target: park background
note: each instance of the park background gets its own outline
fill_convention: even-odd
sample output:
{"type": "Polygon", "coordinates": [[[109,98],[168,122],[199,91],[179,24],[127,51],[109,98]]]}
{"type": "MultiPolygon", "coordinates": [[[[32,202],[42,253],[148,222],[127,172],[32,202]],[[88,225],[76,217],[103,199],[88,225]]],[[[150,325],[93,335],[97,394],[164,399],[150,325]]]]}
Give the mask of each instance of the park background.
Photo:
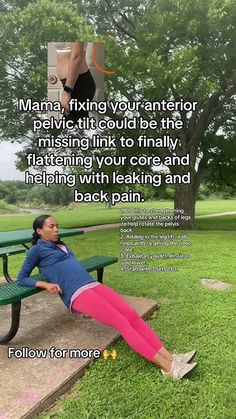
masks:
{"type": "MultiPolygon", "coordinates": [[[[190,152],[191,166],[177,169],[192,171],[192,184],[187,186],[154,188],[139,186],[145,196],[145,204],[130,204],[131,207],[168,208],[182,208],[192,216],[192,221],[181,227],[190,234],[192,261],[178,260],[179,273],[136,273],[120,272],[118,264],[107,271],[104,282],[122,294],[142,296],[156,299],[159,308],[157,317],[148,321],[169,348],[179,352],[197,348],[199,367],[190,380],[176,382],[163,378],[156,368],[129,349],[123,340],[116,343],[118,359],[113,363],[97,361],[53,409],[40,417],[83,418],[214,418],[234,418],[236,400],[235,353],[235,237],[235,130],[236,56],[235,51],[236,29],[236,4],[231,0],[181,1],[136,2],[119,1],[114,4],[107,1],[52,1],[44,0],[32,1],[1,1],[1,70],[2,87],[0,93],[1,110],[0,117],[0,140],[24,144],[24,149],[17,154],[17,169],[26,170],[25,155],[36,150],[36,136],[31,131],[32,119],[39,115],[17,112],[16,105],[18,98],[29,97],[39,100],[46,98],[47,42],[100,39],[105,33],[110,35],[106,41],[105,52],[107,68],[116,69],[116,76],[105,79],[108,98],[115,100],[125,97],[129,100],[176,100],[180,97],[200,103],[198,111],[188,116],[180,115],[185,121],[186,129],[180,132],[181,144],[176,153],[180,155],[190,152]],[[224,281],[232,285],[231,289],[223,292],[202,288],[201,278],[210,278],[224,281]],[[228,212],[233,214],[202,218],[197,216],[228,212]]],[[[74,205],[71,198],[72,190],[62,186],[43,187],[27,186],[18,181],[8,182],[0,181],[1,231],[13,229],[30,228],[35,215],[17,215],[17,206],[39,208],[44,212],[48,209],[58,220],[60,227],[68,228],[119,222],[120,209],[128,204],[108,208],[103,205],[74,205]]],[[[66,241],[80,260],[91,255],[91,248],[108,255],[120,255],[119,229],[90,232],[79,239],[70,238],[66,241]]],[[[24,258],[12,257],[12,274],[16,275],[24,258]]],[[[147,234],[174,231],[145,228],[147,234]]],[[[145,229],[140,228],[135,231],[141,234],[145,229]]],[[[149,149],[144,152],[153,154],[154,150],[149,149]]],[[[162,158],[167,150],[161,150],[162,158]]],[[[141,152],[135,148],[132,153],[141,152]]],[[[150,118],[156,115],[144,115],[150,118]]]]}

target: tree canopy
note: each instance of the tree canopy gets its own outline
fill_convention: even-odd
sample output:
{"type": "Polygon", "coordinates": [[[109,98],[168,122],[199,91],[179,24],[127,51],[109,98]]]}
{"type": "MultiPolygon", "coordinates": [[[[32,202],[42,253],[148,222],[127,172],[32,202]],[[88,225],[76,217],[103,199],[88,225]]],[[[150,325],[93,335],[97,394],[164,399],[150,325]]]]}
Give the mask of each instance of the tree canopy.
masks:
{"type": "MultiPolygon", "coordinates": [[[[32,118],[37,116],[36,112],[32,113],[19,112],[17,108],[18,99],[23,98],[31,98],[38,101],[47,99],[47,52],[48,42],[58,42],[82,40],[88,41],[94,38],[94,32],[92,27],[87,23],[82,15],[78,13],[78,8],[72,5],[70,1],[61,2],[56,0],[51,1],[47,0],[38,0],[36,1],[23,1],[19,2],[20,6],[14,7],[10,7],[8,12],[4,13],[0,18],[1,30],[0,36],[1,38],[1,58],[0,71],[2,88],[0,95],[0,125],[1,129],[0,134],[0,139],[22,142],[29,139],[30,143],[34,137],[31,132],[32,128],[32,118]]],[[[5,1],[5,6],[9,3],[5,1]]]]}

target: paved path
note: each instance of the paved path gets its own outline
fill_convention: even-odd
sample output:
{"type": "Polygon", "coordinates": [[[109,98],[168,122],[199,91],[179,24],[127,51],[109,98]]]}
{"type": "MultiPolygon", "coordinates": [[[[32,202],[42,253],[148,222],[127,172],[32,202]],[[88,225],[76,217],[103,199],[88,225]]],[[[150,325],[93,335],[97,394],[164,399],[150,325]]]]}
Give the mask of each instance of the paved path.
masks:
{"type": "MultiPolygon", "coordinates": [[[[120,227],[121,223],[113,223],[109,224],[105,224],[92,226],[86,227],[81,227],[81,230],[82,228],[84,232],[86,232],[95,231],[105,229],[116,228],[120,227]]],[[[78,228],[80,228],[79,226],[78,228]]]]}
{"type": "MultiPolygon", "coordinates": [[[[98,225],[87,227],[81,227],[85,233],[86,232],[95,231],[105,229],[115,228],[119,228],[121,225],[121,223],[112,223],[110,224],[106,224],[98,225]]],[[[233,212],[227,212],[219,213],[207,214],[194,217],[197,219],[202,218],[210,218],[214,217],[232,215],[236,215],[236,211],[231,211],[233,212]]],[[[155,220],[147,220],[150,221],[157,221],[155,220]]]]}
{"type": "Polygon", "coordinates": [[[227,212],[217,213],[207,214],[194,217],[196,218],[207,218],[220,216],[235,215],[236,215],[236,211],[230,211],[232,212],[227,212]]]}

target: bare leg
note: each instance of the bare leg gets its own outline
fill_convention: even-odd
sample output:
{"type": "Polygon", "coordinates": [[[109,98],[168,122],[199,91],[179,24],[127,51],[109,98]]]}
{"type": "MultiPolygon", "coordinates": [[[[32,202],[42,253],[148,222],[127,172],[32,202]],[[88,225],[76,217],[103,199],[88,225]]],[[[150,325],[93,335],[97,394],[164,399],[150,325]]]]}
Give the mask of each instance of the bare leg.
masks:
{"type": "Polygon", "coordinates": [[[168,359],[161,354],[162,349],[158,352],[157,352],[152,360],[152,362],[160,368],[161,367],[165,372],[169,372],[171,369],[172,364],[172,360],[168,359]]]}
{"type": "Polygon", "coordinates": [[[163,346],[159,352],[158,353],[162,355],[164,357],[171,362],[172,362],[173,358],[171,353],[163,346]]]}

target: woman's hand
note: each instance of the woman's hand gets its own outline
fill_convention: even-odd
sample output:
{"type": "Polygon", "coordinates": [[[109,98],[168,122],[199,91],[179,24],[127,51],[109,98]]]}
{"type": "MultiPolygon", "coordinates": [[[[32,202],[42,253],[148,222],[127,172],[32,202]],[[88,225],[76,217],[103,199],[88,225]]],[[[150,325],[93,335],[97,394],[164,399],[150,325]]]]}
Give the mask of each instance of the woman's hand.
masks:
{"type": "Polygon", "coordinates": [[[46,286],[46,288],[48,292],[53,294],[53,293],[57,294],[60,293],[61,295],[62,291],[59,285],[57,284],[47,283],[46,286]]]}
{"type": "Polygon", "coordinates": [[[69,106],[69,102],[71,98],[71,94],[67,92],[64,91],[60,100],[61,106],[64,110],[64,113],[67,115],[69,115],[70,111],[69,106]]]}

